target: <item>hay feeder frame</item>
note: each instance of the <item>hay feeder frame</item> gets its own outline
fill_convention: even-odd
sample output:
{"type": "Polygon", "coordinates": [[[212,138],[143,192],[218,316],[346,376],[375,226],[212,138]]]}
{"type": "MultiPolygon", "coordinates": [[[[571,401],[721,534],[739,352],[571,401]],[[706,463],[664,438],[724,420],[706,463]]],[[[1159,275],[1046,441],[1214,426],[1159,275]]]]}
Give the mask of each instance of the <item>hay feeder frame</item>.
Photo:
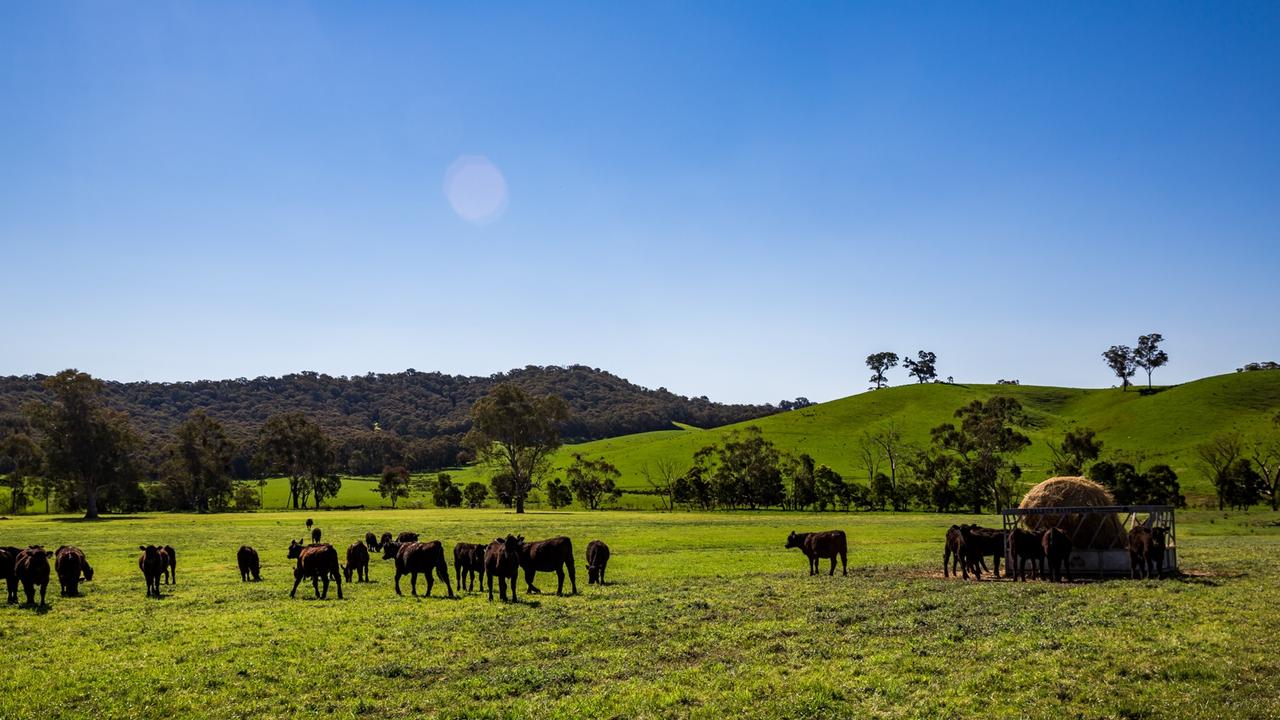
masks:
{"type": "Polygon", "coordinates": [[[1118,519],[1125,535],[1135,526],[1155,527],[1160,526],[1167,528],[1164,573],[1169,576],[1178,574],[1175,507],[1167,505],[1113,505],[1109,506],[1071,506],[1028,508],[1007,508],[1002,511],[1003,528],[1007,537],[1005,556],[1006,568],[1012,568],[1012,554],[1008,539],[1013,529],[1024,526],[1027,516],[1098,516],[1098,521],[1090,523],[1079,522],[1069,535],[1073,545],[1070,561],[1071,573],[1094,577],[1127,576],[1131,573],[1127,548],[1120,546],[1097,548],[1098,536],[1105,524],[1104,517],[1110,515],[1118,519]],[[1089,524],[1093,527],[1091,536],[1086,537],[1089,524]]]}

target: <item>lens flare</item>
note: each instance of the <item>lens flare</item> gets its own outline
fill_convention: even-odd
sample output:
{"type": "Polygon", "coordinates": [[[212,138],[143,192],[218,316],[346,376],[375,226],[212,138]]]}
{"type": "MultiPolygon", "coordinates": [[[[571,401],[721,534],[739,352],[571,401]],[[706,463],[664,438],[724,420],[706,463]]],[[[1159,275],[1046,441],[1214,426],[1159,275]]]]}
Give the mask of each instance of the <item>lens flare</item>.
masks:
{"type": "Polygon", "coordinates": [[[462,156],[451,165],[446,172],[444,182],[444,192],[451,206],[457,215],[468,222],[478,225],[488,224],[500,218],[506,209],[508,201],[507,183],[499,169],[484,156],[462,156]]]}

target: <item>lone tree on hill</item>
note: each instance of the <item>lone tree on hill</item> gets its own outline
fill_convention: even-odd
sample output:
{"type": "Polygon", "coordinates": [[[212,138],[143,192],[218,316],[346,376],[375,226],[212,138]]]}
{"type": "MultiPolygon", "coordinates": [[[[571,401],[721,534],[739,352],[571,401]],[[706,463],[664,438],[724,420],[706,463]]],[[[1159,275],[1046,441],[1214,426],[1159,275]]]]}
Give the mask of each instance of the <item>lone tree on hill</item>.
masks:
{"type": "Polygon", "coordinates": [[[873,371],[873,375],[870,377],[869,381],[875,384],[873,389],[879,389],[883,388],[886,382],[886,378],[885,373],[890,369],[898,365],[899,357],[896,353],[890,352],[879,352],[867,356],[865,363],[867,367],[873,371]]]}
{"type": "Polygon", "coordinates": [[[385,499],[390,499],[391,507],[395,509],[398,498],[408,498],[410,493],[410,474],[407,468],[400,466],[384,468],[378,487],[379,494],[385,499]]]}
{"type": "Polygon", "coordinates": [[[908,375],[917,378],[917,382],[922,384],[930,382],[937,378],[936,363],[936,354],[922,350],[917,353],[917,361],[907,357],[903,359],[902,364],[908,371],[908,375]]]}
{"type": "Polygon", "coordinates": [[[1130,379],[1136,372],[1136,363],[1133,352],[1127,345],[1113,345],[1106,351],[1102,355],[1107,365],[1122,382],[1122,390],[1126,391],[1130,384],[1130,379]]]}
{"type": "Polygon", "coordinates": [[[525,502],[530,492],[539,485],[540,478],[546,471],[550,455],[561,446],[559,428],[568,420],[568,405],[558,396],[533,397],[516,385],[504,382],[475,403],[471,411],[472,426],[463,443],[481,459],[502,469],[511,481],[511,497],[517,513],[523,513],[525,502]]]}
{"type": "Polygon", "coordinates": [[[38,402],[26,407],[30,424],[38,432],[45,458],[45,472],[58,482],[61,496],[73,505],[83,503],[86,519],[98,519],[100,492],[118,489],[125,491],[137,490],[139,473],[135,457],[143,443],[122,413],[106,408],[100,399],[103,384],[88,374],[69,369],[46,379],[42,385],[53,397],[49,403],[38,402]]]}
{"type": "Polygon", "coordinates": [[[1168,362],[1168,354],[1157,346],[1164,340],[1160,333],[1154,333],[1140,336],[1137,347],[1133,351],[1132,355],[1135,364],[1146,372],[1148,379],[1148,388],[1152,387],[1151,377],[1153,370],[1163,366],[1168,362]]]}
{"type": "Polygon", "coordinates": [[[616,486],[616,481],[622,475],[617,468],[603,458],[594,460],[584,459],[581,454],[575,453],[573,465],[565,472],[569,485],[579,502],[586,508],[593,510],[599,509],[601,502],[607,500],[615,501],[621,496],[621,492],[616,486]]]}

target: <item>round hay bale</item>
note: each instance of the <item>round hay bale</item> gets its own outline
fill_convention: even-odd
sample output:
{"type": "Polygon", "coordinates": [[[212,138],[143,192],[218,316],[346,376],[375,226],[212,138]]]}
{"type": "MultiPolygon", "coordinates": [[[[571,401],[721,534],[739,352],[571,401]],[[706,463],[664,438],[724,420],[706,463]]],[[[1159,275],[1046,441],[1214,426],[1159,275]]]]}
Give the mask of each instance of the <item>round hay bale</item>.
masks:
{"type": "MultiPolygon", "coordinates": [[[[1122,523],[1114,513],[1099,514],[1065,513],[1061,514],[1029,515],[1023,517],[1023,524],[1030,529],[1036,530],[1058,527],[1068,534],[1075,548],[1104,549],[1125,547],[1127,539],[1122,523]]],[[[1046,480],[1035,486],[1025,495],[1019,508],[1086,507],[1111,506],[1116,505],[1115,499],[1105,487],[1084,477],[1055,477],[1046,480]]]]}

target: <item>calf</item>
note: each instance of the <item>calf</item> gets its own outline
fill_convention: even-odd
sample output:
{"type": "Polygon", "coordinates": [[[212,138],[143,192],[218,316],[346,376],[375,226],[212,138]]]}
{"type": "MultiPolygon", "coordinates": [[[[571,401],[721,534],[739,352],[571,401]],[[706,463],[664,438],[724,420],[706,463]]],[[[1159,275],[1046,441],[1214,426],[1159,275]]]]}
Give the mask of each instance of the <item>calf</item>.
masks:
{"type": "Polygon", "coordinates": [[[366,532],[365,537],[365,544],[368,550],[376,553],[380,547],[376,535],[372,532],[366,532]]]}
{"type": "Polygon", "coordinates": [[[248,582],[252,578],[253,581],[260,581],[260,562],[258,552],[253,548],[246,545],[242,545],[237,552],[237,561],[240,573],[242,578],[242,582],[248,582]]]}
{"type": "Polygon", "coordinates": [[[1130,559],[1132,578],[1149,578],[1154,568],[1157,579],[1163,576],[1163,563],[1165,554],[1167,529],[1162,527],[1149,528],[1142,526],[1137,526],[1130,530],[1128,538],[1128,548],[1130,559]]]}
{"type": "Polygon", "coordinates": [[[164,573],[168,562],[163,549],[153,545],[140,545],[141,554],[138,561],[139,567],[143,574],[146,585],[146,596],[160,597],[160,578],[164,573]]]}
{"type": "Polygon", "coordinates": [[[353,574],[357,582],[369,582],[368,574],[370,557],[367,547],[362,543],[356,540],[348,549],[346,555],[346,563],[343,567],[344,576],[348,584],[352,582],[353,574]]]}
{"type": "Polygon", "coordinates": [[[398,534],[395,541],[402,543],[418,542],[419,536],[416,532],[405,531],[398,534]]]}
{"type": "Polygon", "coordinates": [[[62,596],[78,596],[78,587],[82,574],[85,581],[93,581],[93,568],[88,564],[83,551],[73,546],[62,546],[54,553],[55,563],[55,571],[59,579],[62,596]]]}
{"type": "Polygon", "coordinates": [[[15,573],[22,584],[27,606],[35,605],[34,596],[36,587],[40,588],[40,607],[44,607],[48,582],[50,577],[50,568],[48,560],[49,553],[40,546],[31,546],[19,552],[15,562],[15,573]]]}
{"type": "Polygon", "coordinates": [[[295,581],[289,597],[296,597],[297,587],[304,578],[311,578],[316,597],[326,600],[331,577],[336,583],[338,599],[342,599],[342,581],[339,572],[339,563],[337,551],[329,544],[325,543],[304,546],[299,541],[292,541],[287,557],[298,560],[294,571],[295,581]],[[320,585],[323,580],[323,593],[320,585]]]}
{"type": "Polygon", "coordinates": [[[472,591],[478,575],[483,589],[484,577],[484,564],[485,546],[481,544],[476,544],[461,542],[455,544],[454,551],[456,582],[460,592],[464,589],[472,591]]]}
{"type": "Polygon", "coordinates": [[[162,552],[165,558],[165,564],[163,574],[166,583],[171,584],[176,584],[176,551],[171,545],[166,545],[162,548],[162,552]]]}
{"type": "Polygon", "coordinates": [[[843,574],[847,576],[847,543],[845,533],[841,530],[821,531],[823,532],[802,533],[790,532],[785,545],[786,549],[799,548],[808,560],[810,576],[819,574],[819,559],[830,558],[830,575],[834,575],[837,557],[840,561],[843,574]]]}
{"type": "Polygon", "coordinates": [[[1032,566],[1032,576],[1034,580],[1038,578],[1044,573],[1043,562],[1045,558],[1042,531],[1034,531],[1017,528],[1012,531],[1009,541],[1012,566],[1015,579],[1026,582],[1026,563],[1030,562],[1032,566]]]}
{"type": "Polygon", "coordinates": [[[399,583],[402,576],[408,574],[411,578],[411,593],[416,597],[416,579],[419,573],[424,574],[427,582],[426,596],[431,595],[434,582],[432,571],[445,583],[449,598],[454,596],[450,582],[443,544],[437,540],[424,543],[411,542],[401,545],[396,556],[395,588],[397,595],[402,594],[399,583]]]}
{"type": "Polygon", "coordinates": [[[311,529],[311,536],[312,544],[319,544],[321,539],[321,532],[320,528],[316,527],[316,528],[311,529]]]}
{"type": "Polygon", "coordinates": [[[1061,530],[1055,527],[1046,531],[1042,536],[1042,549],[1048,568],[1049,576],[1053,582],[1059,582],[1064,567],[1067,581],[1073,581],[1070,568],[1070,557],[1072,546],[1070,538],[1061,530]]]}
{"type": "Polygon", "coordinates": [[[17,603],[17,595],[18,581],[15,569],[16,560],[21,551],[18,547],[0,547],[0,579],[6,580],[7,590],[7,603],[17,603]]]}
{"type": "Polygon", "coordinates": [[[603,586],[605,582],[605,572],[610,556],[609,547],[601,541],[593,540],[587,546],[586,555],[589,584],[597,583],[603,586]]]}
{"type": "Polygon", "coordinates": [[[974,526],[963,526],[953,525],[947,530],[945,538],[943,566],[945,577],[961,575],[967,580],[971,570],[976,580],[980,580],[982,571],[986,567],[982,557],[976,553],[975,547],[980,545],[982,541],[972,538],[972,530],[974,526]],[[969,543],[970,538],[975,541],[969,543]]]}
{"type": "Polygon", "coordinates": [[[488,579],[488,600],[493,601],[493,578],[498,577],[501,600],[505,602],[507,598],[506,588],[509,581],[511,592],[511,602],[518,602],[516,589],[523,538],[511,535],[504,538],[497,538],[485,548],[484,562],[485,574],[488,579]]]}
{"type": "Polygon", "coordinates": [[[988,570],[984,559],[988,556],[992,558],[992,572],[995,577],[1000,577],[1000,562],[1006,551],[1006,536],[1004,531],[987,528],[974,524],[962,524],[960,528],[964,538],[965,547],[971,562],[970,569],[975,572],[988,570]]]}
{"type": "Polygon", "coordinates": [[[537,594],[541,592],[533,583],[536,572],[556,572],[558,580],[557,595],[563,595],[563,587],[566,569],[571,582],[572,594],[576,594],[576,573],[573,561],[573,554],[571,541],[568,537],[561,536],[545,540],[523,543],[520,548],[520,564],[523,569],[528,593],[537,594]]]}

